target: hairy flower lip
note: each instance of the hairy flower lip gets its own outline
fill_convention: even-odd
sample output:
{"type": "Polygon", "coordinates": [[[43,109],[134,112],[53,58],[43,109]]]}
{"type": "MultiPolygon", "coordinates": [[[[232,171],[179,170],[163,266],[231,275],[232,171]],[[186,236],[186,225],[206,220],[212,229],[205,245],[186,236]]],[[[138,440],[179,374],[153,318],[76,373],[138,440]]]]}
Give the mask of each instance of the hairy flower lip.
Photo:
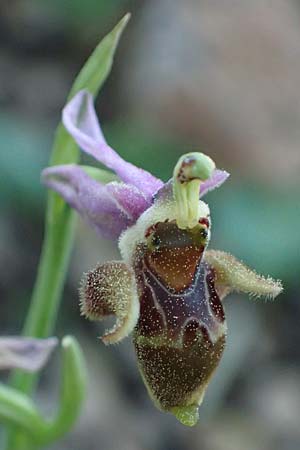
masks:
{"type": "MultiPolygon", "coordinates": [[[[226,331],[225,314],[221,303],[215,290],[213,290],[214,279],[209,266],[198,263],[194,276],[190,284],[184,290],[176,290],[166,285],[163,281],[151,268],[144,258],[143,262],[135,267],[136,277],[139,285],[151,287],[151,295],[154,296],[154,304],[156,308],[162,316],[165,329],[175,336],[181,335],[183,328],[190,319],[196,319],[201,324],[206,327],[210,335],[211,342],[214,342],[218,337],[226,331]]],[[[143,258],[142,252],[137,252],[137,259],[143,258]]],[[[145,322],[143,318],[141,323],[142,329],[145,322]]],[[[157,331],[159,331],[161,325],[157,324],[157,331]]],[[[150,336],[153,332],[146,333],[150,336]]]]}

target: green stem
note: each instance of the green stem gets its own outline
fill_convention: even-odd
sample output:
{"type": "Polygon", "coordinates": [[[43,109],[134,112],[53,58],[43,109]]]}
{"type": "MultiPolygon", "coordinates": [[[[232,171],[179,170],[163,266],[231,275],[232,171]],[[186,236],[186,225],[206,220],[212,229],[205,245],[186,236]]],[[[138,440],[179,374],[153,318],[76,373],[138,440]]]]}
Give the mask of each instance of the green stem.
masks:
{"type": "MultiPolygon", "coordinates": [[[[49,193],[49,197],[46,220],[45,235],[37,277],[28,314],[23,331],[24,335],[40,338],[47,337],[53,332],[72,247],[74,233],[75,217],[72,211],[56,193],[49,193]]],[[[116,48],[121,35],[131,15],[127,14],[123,18],[108,35],[104,37],[85,64],[76,79],[68,96],[69,100],[82,89],[87,89],[96,96],[110,72],[116,48]]],[[[79,159],[79,149],[62,125],[61,123],[57,129],[50,165],[77,163],[79,159]]],[[[37,381],[37,375],[16,371],[12,377],[11,385],[23,393],[31,394],[37,381]]],[[[8,436],[7,450],[18,450],[33,449],[28,438],[21,430],[12,428],[8,436]]]]}
{"type": "Polygon", "coordinates": [[[6,423],[16,425],[27,431],[34,441],[37,437],[34,433],[35,429],[38,435],[38,430],[46,430],[45,422],[41,418],[33,402],[25,395],[12,388],[0,383],[0,421],[6,423]]]}
{"type": "Polygon", "coordinates": [[[44,419],[32,401],[28,396],[13,388],[0,384],[0,421],[6,424],[16,426],[23,433],[15,433],[10,443],[11,448],[33,449],[33,446],[44,446],[58,439],[71,429],[80,413],[85,396],[87,378],[84,357],[80,346],[74,337],[70,336],[66,336],[62,341],[62,353],[63,361],[60,394],[57,410],[52,419],[44,419]]]}
{"type": "Polygon", "coordinates": [[[61,390],[59,402],[59,406],[54,418],[48,422],[47,430],[41,438],[47,443],[53,442],[65,434],[72,426],[76,420],[80,412],[85,395],[86,389],[86,374],[84,358],[81,348],[75,339],[70,336],[66,336],[63,340],[62,344],[63,350],[63,365],[61,385],[61,390]]]}
{"type": "MultiPolygon", "coordinates": [[[[56,318],[71,252],[73,242],[75,218],[73,212],[67,207],[65,207],[58,221],[52,224],[46,223],[45,237],[41,257],[41,263],[38,269],[38,275],[34,289],[29,311],[27,316],[23,332],[24,336],[33,336],[37,338],[45,338],[52,334],[56,318]]],[[[13,377],[11,385],[23,392],[30,393],[34,385],[35,376],[28,373],[17,371],[13,377]]]]}
{"type": "MultiPolygon", "coordinates": [[[[75,218],[73,213],[66,205],[54,223],[48,221],[46,225],[45,236],[41,257],[41,261],[30,307],[25,324],[24,331],[24,336],[32,336],[40,338],[46,337],[52,334],[56,318],[71,252],[73,240],[75,218]]],[[[11,385],[15,388],[24,393],[31,394],[35,386],[37,379],[37,375],[18,371],[12,377],[11,385]]],[[[23,434],[22,431],[12,430],[8,442],[7,450],[16,450],[24,448],[23,434]]]]}

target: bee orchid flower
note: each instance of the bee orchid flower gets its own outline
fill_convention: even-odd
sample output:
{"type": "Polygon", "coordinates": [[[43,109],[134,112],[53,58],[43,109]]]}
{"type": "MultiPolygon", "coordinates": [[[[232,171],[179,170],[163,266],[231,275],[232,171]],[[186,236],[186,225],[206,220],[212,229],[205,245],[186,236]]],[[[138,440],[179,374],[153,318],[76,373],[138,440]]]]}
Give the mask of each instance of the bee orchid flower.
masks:
{"type": "Polygon", "coordinates": [[[46,339],[36,339],[27,337],[11,336],[0,336],[0,370],[21,369],[30,372],[35,372],[42,368],[46,363],[50,355],[57,344],[57,339],[53,337],[46,339]]]}
{"type": "Polygon", "coordinates": [[[198,408],[202,401],[208,384],[222,356],[226,340],[227,329],[223,301],[230,292],[236,291],[246,293],[256,297],[263,296],[274,298],[282,291],[281,283],[257,274],[231,255],[219,250],[208,250],[212,224],[209,207],[201,198],[208,192],[220,186],[229,176],[227,172],[216,169],[213,160],[202,153],[194,152],[183,155],[175,166],[172,179],[165,184],[149,173],[123,160],[106,142],[99,125],[93,105],[93,98],[87,91],[80,91],[63,110],[63,123],[82,150],[114,172],[117,178],[107,183],[98,182],[92,169],[76,165],[53,166],[44,170],[42,176],[43,182],[58,193],[92,226],[103,236],[117,240],[122,260],[99,264],[83,277],[80,292],[81,313],[91,320],[101,320],[111,315],[117,319],[114,327],[106,332],[102,338],[105,344],[117,343],[132,333],[139,369],[150,396],[159,409],[172,413],[185,425],[193,426],[198,421],[198,408]]]}

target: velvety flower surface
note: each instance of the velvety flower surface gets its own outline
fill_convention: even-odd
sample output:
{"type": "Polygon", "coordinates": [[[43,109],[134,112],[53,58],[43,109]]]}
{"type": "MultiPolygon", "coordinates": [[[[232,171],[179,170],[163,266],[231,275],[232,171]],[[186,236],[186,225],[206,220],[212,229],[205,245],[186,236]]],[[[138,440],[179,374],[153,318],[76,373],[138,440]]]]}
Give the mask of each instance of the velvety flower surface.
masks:
{"type": "Polygon", "coordinates": [[[57,338],[39,339],[16,337],[0,337],[0,370],[17,369],[22,369],[26,371],[33,372],[38,370],[45,365],[50,355],[57,343],[57,338]]]}
{"type": "Polygon", "coordinates": [[[223,300],[232,291],[244,292],[258,297],[262,295],[273,298],[282,290],[281,283],[259,275],[225,252],[207,249],[211,233],[211,220],[209,206],[201,200],[207,192],[221,185],[228,178],[228,173],[215,168],[215,164],[208,156],[196,152],[183,155],[175,166],[172,179],[166,184],[149,173],[123,160],[106,142],[97,120],[91,95],[83,90],[64,108],[63,117],[64,125],[82,149],[115,173],[119,180],[101,184],[93,175],[90,169],[74,165],[55,166],[44,170],[42,177],[45,184],[56,191],[90,224],[104,236],[117,240],[123,260],[100,264],[83,278],[81,289],[81,312],[91,320],[101,320],[113,314],[116,318],[115,326],[106,332],[102,339],[107,344],[118,342],[132,332],[139,369],[150,396],[158,408],[173,413],[184,425],[194,425],[198,419],[198,408],[202,401],[208,384],[222,356],[226,341],[227,329],[223,300]]]}

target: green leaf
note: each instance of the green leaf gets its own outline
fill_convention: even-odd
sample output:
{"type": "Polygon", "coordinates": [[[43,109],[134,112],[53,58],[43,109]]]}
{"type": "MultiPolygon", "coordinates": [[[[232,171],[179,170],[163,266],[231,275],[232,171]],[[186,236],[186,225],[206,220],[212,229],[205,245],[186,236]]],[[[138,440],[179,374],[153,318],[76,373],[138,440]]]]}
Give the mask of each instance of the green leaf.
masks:
{"type": "Polygon", "coordinates": [[[49,422],[47,431],[40,437],[40,441],[45,445],[55,441],[71,429],[79,414],[85,397],[87,374],[86,376],[85,363],[83,353],[78,343],[74,337],[70,336],[65,336],[62,342],[63,356],[63,370],[61,384],[61,388],[58,411],[55,418],[49,422]]]}
{"type": "Polygon", "coordinates": [[[68,99],[69,100],[82,89],[88,89],[95,97],[111,70],[115,51],[122,33],[130,18],[130,14],[128,12],[115,27],[100,43],[93,52],[89,59],[87,61],[78,75],[69,94],[68,99]]]}
{"type": "Polygon", "coordinates": [[[7,424],[13,424],[19,426],[35,440],[37,438],[40,431],[45,429],[45,423],[34,404],[27,396],[12,388],[4,385],[0,382],[0,421],[7,424]]]}
{"type": "Polygon", "coordinates": [[[19,427],[32,441],[41,445],[45,445],[56,440],[63,435],[72,427],[80,412],[85,395],[87,378],[83,353],[78,343],[74,337],[67,336],[62,340],[63,358],[63,365],[61,381],[61,389],[58,409],[54,418],[50,420],[45,420],[30,398],[22,392],[7,386],[0,384],[0,422],[11,425],[13,424],[19,427]]]}

